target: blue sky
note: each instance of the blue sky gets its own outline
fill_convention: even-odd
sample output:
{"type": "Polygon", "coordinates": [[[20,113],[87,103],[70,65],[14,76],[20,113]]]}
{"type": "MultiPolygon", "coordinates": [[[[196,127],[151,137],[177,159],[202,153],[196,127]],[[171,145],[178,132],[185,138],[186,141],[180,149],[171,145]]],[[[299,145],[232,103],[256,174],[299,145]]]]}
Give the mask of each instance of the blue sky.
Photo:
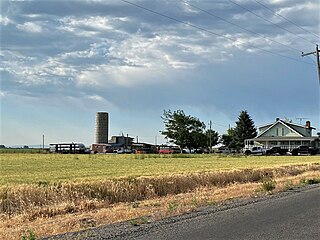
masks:
{"type": "Polygon", "coordinates": [[[277,117],[290,119],[299,124],[299,117],[308,118],[319,132],[320,126],[320,115],[319,86],[315,56],[301,58],[301,52],[313,52],[320,36],[320,2],[316,0],[211,0],[133,0],[123,1],[119,0],[55,1],[5,1],[1,3],[0,25],[1,29],[1,88],[0,92],[1,106],[1,143],[7,146],[18,145],[41,145],[43,133],[46,143],[66,141],[82,142],[88,145],[94,142],[96,111],[107,111],[110,115],[110,135],[127,134],[133,137],[139,136],[139,141],[163,143],[164,139],[159,133],[164,127],[161,117],[164,109],[181,109],[207,123],[212,120],[212,127],[221,134],[226,132],[229,125],[234,126],[240,111],[247,110],[257,126],[274,121],[277,117]]]}

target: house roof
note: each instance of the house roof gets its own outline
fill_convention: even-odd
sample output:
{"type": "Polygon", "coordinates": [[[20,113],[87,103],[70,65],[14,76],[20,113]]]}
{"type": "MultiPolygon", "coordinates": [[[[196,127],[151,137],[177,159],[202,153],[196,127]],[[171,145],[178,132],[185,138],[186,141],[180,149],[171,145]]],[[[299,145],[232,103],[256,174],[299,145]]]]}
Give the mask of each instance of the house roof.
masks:
{"type": "MultiPolygon", "coordinates": [[[[304,125],[295,123],[284,121],[280,119],[276,120],[276,122],[280,121],[288,125],[291,125],[304,128],[307,126],[304,125]]],[[[259,126],[259,128],[265,127],[275,124],[273,123],[267,123],[269,124],[264,124],[259,126]]],[[[317,128],[311,127],[309,128],[314,129],[315,129],[317,128]]]]}
{"type": "Polygon", "coordinates": [[[262,137],[258,138],[246,139],[248,141],[319,141],[319,138],[317,137],[302,137],[304,138],[296,137],[287,137],[280,136],[276,137],[262,137]]]}
{"type": "Polygon", "coordinates": [[[276,123],[264,125],[259,128],[264,127],[270,126],[268,128],[259,134],[256,138],[258,138],[262,136],[262,135],[268,131],[277,124],[279,123],[290,129],[292,131],[299,135],[299,136],[304,137],[303,134],[298,131],[290,126],[291,125],[295,125],[299,127],[306,127],[302,125],[291,124],[293,123],[288,123],[280,119],[275,122],[276,123]]]}

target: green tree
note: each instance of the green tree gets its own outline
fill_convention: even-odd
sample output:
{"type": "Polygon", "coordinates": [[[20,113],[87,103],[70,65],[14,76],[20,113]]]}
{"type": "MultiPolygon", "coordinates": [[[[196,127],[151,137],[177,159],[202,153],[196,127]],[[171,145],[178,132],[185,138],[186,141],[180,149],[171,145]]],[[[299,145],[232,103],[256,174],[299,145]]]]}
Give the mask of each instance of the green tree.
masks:
{"type": "Polygon", "coordinates": [[[241,111],[237,122],[236,121],[236,126],[234,130],[234,134],[233,139],[235,142],[235,147],[238,149],[240,149],[244,147],[244,140],[253,138],[257,136],[257,130],[255,126],[253,121],[247,111],[241,111]]]}
{"type": "Polygon", "coordinates": [[[205,147],[211,148],[210,147],[210,146],[214,146],[218,144],[219,140],[219,136],[218,132],[217,132],[212,129],[207,129],[205,133],[206,138],[206,142],[205,147]]]}
{"type": "Polygon", "coordinates": [[[229,128],[227,131],[227,133],[222,135],[221,138],[221,143],[227,147],[228,148],[233,149],[237,148],[236,145],[235,137],[235,133],[234,128],[229,128]]]}
{"type": "Polygon", "coordinates": [[[173,112],[170,110],[167,111],[165,109],[162,118],[165,125],[165,130],[160,132],[166,137],[169,141],[177,145],[182,149],[187,147],[189,150],[196,149],[203,146],[206,141],[206,136],[204,133],[205,128],[205,124],[195,117],[190,116],[185,114],[183,110],[178,110],[173,112]]]}

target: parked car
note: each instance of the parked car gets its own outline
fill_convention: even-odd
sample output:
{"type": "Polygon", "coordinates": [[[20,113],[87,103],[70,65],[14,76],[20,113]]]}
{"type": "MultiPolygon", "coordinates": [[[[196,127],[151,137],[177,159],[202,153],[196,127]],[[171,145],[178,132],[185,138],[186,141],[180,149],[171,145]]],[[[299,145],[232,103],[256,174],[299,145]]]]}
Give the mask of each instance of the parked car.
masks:
{"type": "Polygon", "coordinates": [[[209,150],[207,149],[200,148],[198,149],[194,149],[192,152],[192,153],[197,154],[208,154],[209,152],[209,150]]]}
{"type": "Polygon", "coordinates": [[[168,154],[181,153],[181,152],[180,148],[176,147],[161,147],[159,151],[159,154],[168,154]]]}
{"type": "Polygon", "coordinates": [[[288,149],[287,148],[283,148],[276,146],[272,147],[271,148],[266,150],[265,154],[268,156],[273,155],[286,155],[288,153],[288,149]]]}
{"type": "Polygon", "coordinates": [[[243,149],[243,153],[246,155],[252,155],[250,154],[257,155],[264,155],[266,151],[265,149],[259,146],[251,146],[253,147],[245,148],[243,149]]]}
{"type": "Polygon", "coordinates": [[[173,152],[173,150],[169,148],[162,148],[159,150],[159,154],[172,154],[173,152]]]}
{"type": "Polygon", "coordinates": [[[114,153],[121,154],[131,154],[132,152],[132,150],[131,149],[127,149],[121,148],[122,149],[114,150],[114,153]]]}
{"type": "Polygon", "coordinates": [[[224,146],[222,146],[218,148],[215,152],[216,153],[223,154],[227,154],[231,153],[231,150],[228,148],[224,146]]]}
{"type": "Polygon", "coordinates": [[[154,149],[150,148],[138,148],[140,149],[135,149],[134,152],[136,154],[147,154],[156,153],[158,152],[154,149]]]}
{"type": "Polygon", "coordinates": [[[112,145],[108,144],[97,144],[95,143],[91,145],[91,153],[96,154],[100,154],[111,153],[114,151],[109,147],[112,145]]]}
{"type": "Polygon", "coordinates": [[[296,156],[300,154],[311,155],[316,155],[318,153],[319,149],[307,146],[298,146],[298,147],[291,150],[291,154],[294,156],[296,156]]]}

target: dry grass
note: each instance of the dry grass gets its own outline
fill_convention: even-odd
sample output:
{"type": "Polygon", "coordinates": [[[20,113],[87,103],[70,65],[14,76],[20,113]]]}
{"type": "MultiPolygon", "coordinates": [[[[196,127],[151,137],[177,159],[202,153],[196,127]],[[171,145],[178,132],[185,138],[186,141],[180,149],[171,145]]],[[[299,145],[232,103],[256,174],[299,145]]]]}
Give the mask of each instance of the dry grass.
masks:
{"type": "Polygon", "coordinates": [[[296,175],[309,170],[320,170],[320,164],[312,164],[308,165],[287,166],[274,169],[260,169],[254,170],[250,169],[229,171],[180,174],[155,177],[124,178],[111,180],[86,182],[69,182],[54,184],[23,185],[13,186],[4,186],[0,188],[0,214],[11,216],[24,213],[29,215],[31,219],[39,217],[52,217],[56,215],[65,214],[109,206],[111,204],[122,202],[131,202],[165,196],[171,194],[176,194],[185,193],[201,187],[224,186],[234,183],[239,183],[258,182],[266,177],[271,177],[275,174],[282,176],[296,175]]]}
{"type": "Polygon", "coordinates": [[[42,236],[77,230],[114,222],[147,216],[153,219],[158,219],[194,210],[199,206],[211,204],[228,199],[264,194],[262,191],[257,192],[262,181],[266,176],[277,181],[275,192],[298,183],[301,178],[314,177],[319,177],[320,164],[306,164],[306,165],[286,166],[282,167],[254,170],[250,169],[216,172],[179,174],[155,177],[124,178],[115,180],[84,182],[51,184],[3,186],[0,190],[0,235],[4,239],[18,239],[29,229],[33,229],[38,236],[42,236]]]}

